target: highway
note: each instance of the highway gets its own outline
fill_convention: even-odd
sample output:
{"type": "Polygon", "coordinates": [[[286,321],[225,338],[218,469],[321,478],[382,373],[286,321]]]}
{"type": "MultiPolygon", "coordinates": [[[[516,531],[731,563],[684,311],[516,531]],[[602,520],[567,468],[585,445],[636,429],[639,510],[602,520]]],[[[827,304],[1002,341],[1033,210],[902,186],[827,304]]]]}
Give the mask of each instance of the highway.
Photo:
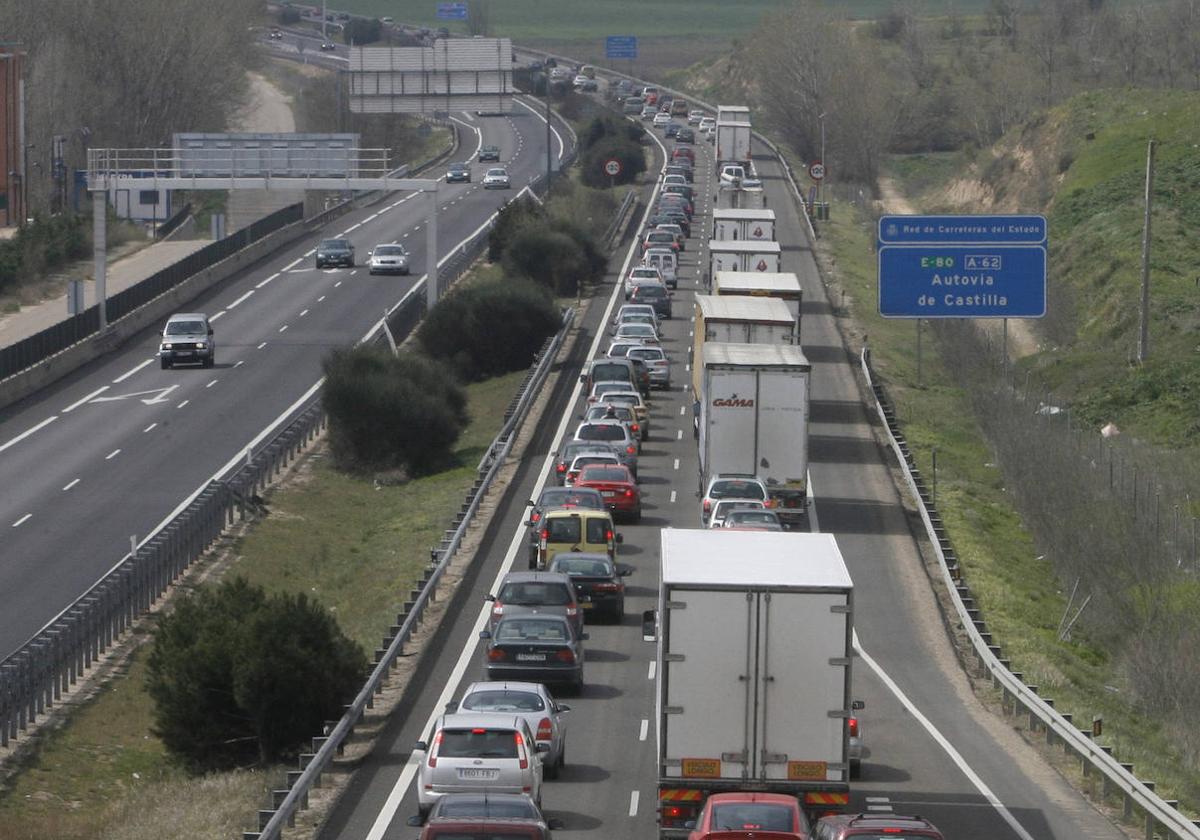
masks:
{"type": "MultiPolygon", "coordinates": [[[[973,840],[1115,840],[1125,837],[974,697],[955,659],[882,449],[876,440],[780,164],[756,145],[754,159],[777,217],[785,271],[798,273],[804,286],[804,349],[814,369],[811,442],[812,529],[836,533],[856,585],[857,658],[853,666],[855,694],[867,703],[860,717],[867,744],[861,780],[851,785],[853,810],[924,814],[948,836],[973,840]]],[[[583,696],[563,698],[570,707],[566,769],[543,789],[546,816],[565,821],[556,837],[655,838],[654,646],[641,641],[640,611],[654,607],[660,528],[699,526],[698,463],[691,427],[691,399],[685,389],[691,334],[691,300],[706,260],[704,240],[713,192],[710,146],[697,145],[697,211],[663,345],[673,356],[673,388],[653,396],[650,439],[644,444],[639,467],[646,511],[640,525],[617,525],[624,538],[617,559],[632,566],[623,625],[590,624],[583,696]]],[[[608,336],[595,334],[621,299],[615,286],[592,302],[587,315],[588,334],[554,391],[551,404],[485,537],[473,572],[461,585],[472,588],[460,617],[439,629],[415,678],[420,692],[390,720],[374,753],[362,762],[320,833],[323,840],[373,840],[414,837],[418,830],[405,824],[416,812],[414,742],[427,737],[436,714],[470,682],[481,678],[482,656],[477,636],[486,615],[484,599],[507,570],[524,568],[524,500],[535,498],[546,477],[557,442],[569,437],[581,411],[581,397],[574,373],[585,356],[603,353],[608,336]]],[[[610,281],[620,277],[628,255],[610,265],[610,281]]]]}
{"type": "MultiPolygon", "coordinates": [[[[246,449],[313,395],[321,375],[321,359],[331,348],[357,343],[421,277],[425,264],[427,195],[395,194],[372,206],[342,216],[325,229],[274,254],[187,306],[187,310],[208,312],[215,322],[218,361],[214,368],[184,367],[161,371],[155,357],[161,326],[143,331],[121,348],[0,414],[0,593],[0,658],[9,655],[112,568],[130,550],[131,536],[141,541],[184,506],[192,495],[245,455],[246,449]],[[403,242],[412,253],[410,277],[370,276],[365,266],[367,251],[379,242],[403,242]],[[318,270],[313,266],[313,251],[320,237],[347,234],[356,246],[359,268],[318,270]]],[[[480,144],[498,144],[514,189],[485,191],[478,185],[485,165],[473,163],[473,183],[438,186],[438,249],[443,258],[545,169],[546,130],[542,118],[519,104],[511,117],[453,116],[463,125],[458,159],[472,161],[480,144]]],[[[562,157],[564,137],[555,136],[553,152],[562,157]]],[[[442,177],[445,168],[435,168],[429,177],[442,177]]]]}

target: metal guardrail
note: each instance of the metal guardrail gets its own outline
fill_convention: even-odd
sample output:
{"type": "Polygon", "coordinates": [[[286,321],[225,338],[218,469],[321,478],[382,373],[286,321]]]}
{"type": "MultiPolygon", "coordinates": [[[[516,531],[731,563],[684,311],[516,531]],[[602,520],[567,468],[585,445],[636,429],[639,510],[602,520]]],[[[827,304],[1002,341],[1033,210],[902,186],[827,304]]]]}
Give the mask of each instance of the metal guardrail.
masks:
{"type": "Polygon", "coordinates": [[[638,193],[636,189],[630,189],[625,196],[617,211],[605,232],[602,240],[610,249],[616,246],[615,240],[628,222],[628,216],[636,202],[638,193]]]}
{"type": "Polygon", "coordinates": [[[1030,732],[1044,731],[1048,744],[1058,743],[1078,756],[1084,777],[1099,772],[1102,782],[1102,794],[1105,799],[1114,793],[1123,797],[1123,813],[1126,819],[1132,818],[1135,807],[1145,815],[1145,838],[1154,840],[1160,827],[1172,838],[1200,840],[1200,820],[1191,820],[1178,811],[1178,802],[1164,800],[1153,792],[1154,783],[1138,779],[1133,773],[1133,765],[1120,762],[1113,756],[1111,747],[1096,743],[1091,730],[1075,727],[1070,715],[1055,710],[1053,699],[1040,697],[1037,686],[1025,685],[1019,672],[1011,672],[1009,660],[1001,658],[1001,648],[995,644],[966,583],[932,496],[923,479],[900,429],[895,412],[883,386],[872,374],[869,350],[864,349],[860,359],[862,372],[874,395],[875,408],[888,433],[889,444],[902,468],[907,486],[915,499],[930,542],[937,556],[942,578],[952,598],[956,616],[970,638],[979,666],[987,671],[993,684],[1002,694],[1001,704],[1006,713],[1027,714],[1030,732]]]}
{"type": "Polygon", "coordinates": [[[340,753],[367,709],[373,708],[373,697],[382,691],[383,684],[407,642],[418,627],[428,605],[433,601],[438,584],[457,551],[499,469],[510,452],[521,426],[552,367],[555,358],[574,320],[574,309],[565,312],[559,332],[544,344],[534,365],[505,414],[505,423],[479,463],[476,478],[455,520],[455,528],[446,531],[439,547],[431,551],[432,564],[425,572],[418,589],[412,590],[395,625],[390,628],[391,635],[386,648],[375,651],[375,664],[370,675],[343,716],[327,734],[312,739],[312,751],[299,756],[299,770],[288,772],[288,788],[272,791],[272,808],[258,811],[259,831],[243,833],[243,840],[267,840],[280,837],[284,828],[294,824],[295,812],[307,806],[308,791],[319,783],[320,777],[340,753]]]}

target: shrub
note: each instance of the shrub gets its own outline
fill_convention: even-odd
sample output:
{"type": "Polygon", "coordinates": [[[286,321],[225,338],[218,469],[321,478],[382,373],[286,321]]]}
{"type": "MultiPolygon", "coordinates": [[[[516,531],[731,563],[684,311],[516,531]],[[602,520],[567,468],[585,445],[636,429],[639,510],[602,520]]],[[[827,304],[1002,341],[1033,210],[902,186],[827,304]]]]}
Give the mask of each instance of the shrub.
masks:
{"type": "Polygon", "coordinates": [[[418,330],[418,339],[427,354],[450,363],[463,379],[479,380],[526,368],[546,338],[557,332],[561,317],[543,289],[524,281],[503,280],[470,285],[454,291],[440,300],[418,330]]]}
{"type": "Polygon", "coordinates": [[[375,43],[382,39],[382,23],[377,19],[352,18],[346,25],[343,32],[344,43],[352,45],[359,45],[375,43]]]}
{"type": "Polygon", "coordinates": [[[326,378],[323,401],[329,417],[330,449],[339,468],[356,471],[380,470],[403,467],[412,475],[429,474],[450,462],[451,450],[467,421],[465,394],[447,369],[430,359],[409,352],[394,356],[384,349],[360,346],[332,351],[323,362],[326,378]]]}
{"type": "Polygon", "coordinates": [[[71,213],[47,217],[36,216],[31,223],[19,229],[11,240],[0,242],[0,290],[20,282],[60,268],[68,262],[85,257],[91,250],[83,217],[71,213]]]}
{"type": "Polygon", "coordinates": [[[616,185],[633,183],[646,169],[645,157],[641,144],[626,134],[606,136],[598,140],[580,154],[581,179],[585,185],[593,187],[607,187],[611,184],[616,185]],[[609,176],[604,169],[605,162],[610,159],[615,159],[620,162],[621,169],[617,177],[609,176]]]}
{"type": "Polygon", "coordinates": [[[368,666],[364,652],[343,634],[332,617],[321,606],[302,595],[269,595],[238,577],[217,587],[205,587],[179,601],[175,609],[160,620],[148,664],[147,689],[154,702],[154,730],[175,757],[195,771],[218,770],[274,761],[294,753],[305,740],[318,733],[324,720],[340,717],[342,705],[353,697],[368,666]]]}
{"type": "Polygon", "coordinates": [[[545,218],[546,212],[539,203],[529,196],[524,196],[502,207],[489,234],[488,261],[499,262],[504,251],[518,230],[530,221],[539,221],[545,218]]]}
{"type": "Polygon", "coordinates": [[[546,226],[526,226],[519,230],[503,253],[502,264],[506,273],[513,277],[527,278],[558,296],[574,296],[578,293],[580,279],[586,277],[589,271],[588,261],[579,242],[568,233],[546,226]]]}

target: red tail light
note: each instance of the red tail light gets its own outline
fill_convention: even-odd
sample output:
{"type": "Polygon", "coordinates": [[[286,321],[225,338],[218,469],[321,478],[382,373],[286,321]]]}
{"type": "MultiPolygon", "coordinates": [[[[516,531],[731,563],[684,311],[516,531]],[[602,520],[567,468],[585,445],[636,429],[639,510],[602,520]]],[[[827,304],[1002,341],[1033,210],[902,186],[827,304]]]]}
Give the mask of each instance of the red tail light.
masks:
{"type": "Polygon", "coordinates": [[[431,768],[435,768],[437,764],[437,760],[436,753],[442,742],[443,738],[443,732],[440,731],[436,733],[432,747],[429,752],[428,759],[428,766],[431,768]]]}
{"type": "Polygon", "coordinates": [[[558,650],[555,655],[556,659],[562,662],[570,664],[574,664],[576,660],[574,653],[570,648],[558,650]]]}
{"type": "Polygon", "coordinates": [[[636,449],[633,445],[629,445],[628,447],[627,445],[626,452],[629,454],[634,454],[636,453],[636,449]]]}
{"type": "Polygon", "coordinates": [[[489,661],[497,662],[506,660],[508,657],[507,652],[499,648],[493,648],[487,652],[489,661]]]}
{"type": "Polygon", "coordinates": [[[499,617],[503,615],[504,608],[502,603],[497,600],[494,604],[492,611],[492,615],[495,617],[499,617]]]}
{"type": "Polygon", "coordinates": [[[635,423],[631,425],[631,429],[634,433],[639,431],[639,425],[635,423]]]}
{"type": "Polygon", "coordinates": [[[540,539],[546,541],[548,538],[548,528],[544,528],[541,530],[540,539]]]}
{"type": "Polygon", "coordinates": [[[620,591],[622,585],[618,583],[608,582],[600,582],[602,583],[597,583],[592,586],[593,591],[613,592],[620,591]]]}
{"type": "Polygon", "coordinates": [[[679,819],[686,815],[687,812],[685,808],[678,806],[664,806],[662,809],[662,816],[666,819],[679,819]]]}
{"type": "Polygon", "coordinates": [[[634,493],[631,489],[626,489],[624,493],[625,497],[629,498],[633,497],[634,493]]]}
{"type": "Polygon", "coordinates": [[[614,538],[614,533],[610,530],[606,530],[605,538],[607,542],[612,542],[614,538]]]}
{"type": "Polygon", "coordinates": [[[578,608],[576,603],[572,602],[573,603],[568,604],[566,610],[566,615],[569,617],[575,617],[578,613],[578,608]]]}
{"type": "Polygon", "coordinates": [[[764,501],[765,507],[772,508],[776,507],[777,499],[769,498],[764,501]]]}
{"type": "Polygon", "coordinates": [[[514,738],[519,756],[519,767],[523,770],[528,768],[528,756],[525,747],[523,737],[520,732],[514,732],[514,738]]]}
{"type": "Polygon", "coordinates": [[[712,504],[711,500],[706,498],[703,502],[703,509],[706,513],[711,510],[712,504]]]}
{"type": "Polygon", "coordinates": [[[561,473],[565,473],[566,469],[566,464],[559,463],[556,468],[557,472],[561,473]]]}
{"type": "Polygon", "coordinates": [[[851,717],[848,722],[849,733],[851,737],[858,737],[858,722],[857,718],[851,717]]]}
{"type": "Polygon", "coordinates": [[[552,740],[553,734],[553,730],[552,721],[548,718],[542,718],[538,725],[536,736],[536,740],[541,741],[548,741],[552,740]]]}
{"type": "Polygon", "coordinates": [[[541,514],[535,511],[531,515],[531,522],[536,524],[541,518],[541,514]]]}

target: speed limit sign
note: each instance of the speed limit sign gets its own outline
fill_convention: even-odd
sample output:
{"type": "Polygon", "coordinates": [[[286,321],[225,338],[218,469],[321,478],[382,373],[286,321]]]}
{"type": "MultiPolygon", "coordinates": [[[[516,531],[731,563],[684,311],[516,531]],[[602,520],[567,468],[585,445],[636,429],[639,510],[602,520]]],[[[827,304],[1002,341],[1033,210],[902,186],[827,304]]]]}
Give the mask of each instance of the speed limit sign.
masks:
{"type": "Polygon", "coordinates": [[[808,170],[811,178],[816,181],[821,181],[825,176],[825,168],[822,161],[817,161],[812,163],[811,163],[808,170]]]}
{"type": "Polygon", "coordinates": [[[614,177],[620,174],[622,168],[619,160],[615,159],[607,159],[604,164],[604,170],[607,175],[614,177]]]}

